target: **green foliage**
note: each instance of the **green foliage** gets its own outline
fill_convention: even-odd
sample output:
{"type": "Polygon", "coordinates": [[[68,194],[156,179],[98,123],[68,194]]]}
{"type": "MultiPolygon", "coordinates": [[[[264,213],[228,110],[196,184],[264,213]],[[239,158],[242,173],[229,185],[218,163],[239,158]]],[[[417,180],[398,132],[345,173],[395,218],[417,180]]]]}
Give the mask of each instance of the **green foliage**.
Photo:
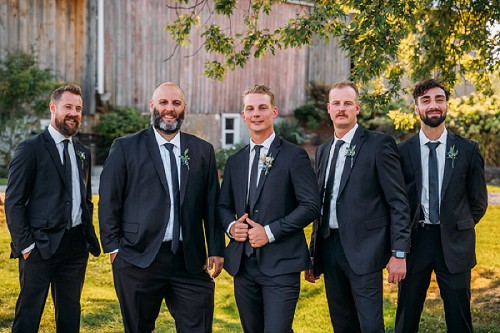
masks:
{"type": "Polygon", "coordinates": [[[228,157],[233,154],[240,150],[240,149],[244,146],[240,144],[236,144],[229,148],[223,149],[219,149],[215,152],[216,162],[218,170],[220,170],[221,174],[223,174],[228,157]]]}
{"type": "Polygon", "coordinates": [[[300,125],[298,120],[294,119],[283,119],[274,125],[274,129],[277,135],[283,139],[291,143],[298,145],[302,144],[305,140],[304,136],[305,134],[303,129],[300,125]]]}
{"type": "Polygon", "coordinates": [[[309,128],[316,128],[321,124],[330,124],[330,117],[327,110],[327,103],[329,99],[328,93],[329,95],[330,86],[324,83],[310,81],[306,88],[306,94],[308,101],[305,105],[299,107],[294,110],[295,118],[303,125],[307,126],[309,128]]]}
{"type": "Polygon", "coordinates": [[[49,70],[43,70],[38,67],[36,56],[32,53],[26,53],[19,50],[8,51],[4,59],[0,60],[0,176],[5,176],[13,151],[19,142],[40,131],[40,118],[49,114],[49,103],[51,93],[63,82],[54,82],[53,77],[49,70]]]}
{"type": "Polygon", "coordinates": [[[338,38],[340,47],[349,53],[352,65],[350,80],[360,84],[376,79],[384,82],[384,90],[377,95],[386,103],[400,92],[402,80],[406,78],[415,81],[430,77],[439,77],[451,89],[465,77],[480,91],[491,94],[491,74],[498,70],[500,63],[499,51],[500,35],[495,29],[500,21],[500,6],[497,0],[446,0],[442,1],[388,0],[309,1],[310,9],[297,9],[297,15],[272,31],[262,23],[262,16],[280,15],[280,6],[285,5],[281,0],[254,0],[247,6],[239,6],[236,0],[215,0],[213,10],[209,0],[201,0],[193,3],[188,0],[175,0],[176,4],[169,7],[178,11],[178,18],[167,25],[165,29],[179,45],[186,45],[190,34],[199,34],[205,41],[204,46],[207,53],[217,55],[216,59],[207,59],[204,74],[211,78],[222,80],[227,72],[244,66],[251,57],[261,57],[269,53],[274,54],[276,49],[296,48],[311,44],[314,36],[328,41],[332,38],[338,38]],[[240,19],[243,14],[243,29],[231,29],[233,20],[240,19]],[[202,13],[209,16],[206,25],[199,25],[202,13]],[[190,28],[197,26],[200,30],[190,28]],[[181,6],[188,3],[192,6],[181,6]]]}
{"type": "Polygon", "coordinates": [[[133,107],[121,107],[113,106],[109,113],[102,114],[99,121],[94,128],[95,133],[98,135],[97,142],[97,147],[96,151],[97,159],[96,164],[102,164],[108,155],[110,146],[115,139],[128,134],[134,133],[147,128],[150,122],[150,118],[149,115],[145,115],[133,107]]]}

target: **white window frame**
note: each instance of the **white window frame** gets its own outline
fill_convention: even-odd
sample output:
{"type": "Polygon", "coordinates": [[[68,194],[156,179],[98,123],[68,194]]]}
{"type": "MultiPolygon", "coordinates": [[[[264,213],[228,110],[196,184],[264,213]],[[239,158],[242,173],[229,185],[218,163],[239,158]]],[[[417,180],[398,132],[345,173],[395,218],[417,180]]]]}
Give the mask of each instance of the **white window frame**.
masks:
{"type": "Polygon", "coordinates": [[[223,113],[221,119],[221,148],[225,149],[229,148],[240,142],[240,123],[241,115],[238,113],[223,113]],[[234,123],[234,129],[226,129],[226,119],[232,119],[234,123]],[[233,143],[227,143],[226,141],[226,134],[233,134],[233,143]]]}

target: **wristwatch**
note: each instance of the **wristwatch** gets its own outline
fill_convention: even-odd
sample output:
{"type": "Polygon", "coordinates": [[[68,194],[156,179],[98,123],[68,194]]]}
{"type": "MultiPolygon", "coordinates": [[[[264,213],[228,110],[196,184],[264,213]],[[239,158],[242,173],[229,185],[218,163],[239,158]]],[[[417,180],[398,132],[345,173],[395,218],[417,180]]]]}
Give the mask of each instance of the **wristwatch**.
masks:
{"type": "Polygon", "coordinates": [[[392,256],[396,257],[394,258],[402,259],[406,258],[406,252],[404,251],[397,250],[393,250],[392,252],[392,256]]]}

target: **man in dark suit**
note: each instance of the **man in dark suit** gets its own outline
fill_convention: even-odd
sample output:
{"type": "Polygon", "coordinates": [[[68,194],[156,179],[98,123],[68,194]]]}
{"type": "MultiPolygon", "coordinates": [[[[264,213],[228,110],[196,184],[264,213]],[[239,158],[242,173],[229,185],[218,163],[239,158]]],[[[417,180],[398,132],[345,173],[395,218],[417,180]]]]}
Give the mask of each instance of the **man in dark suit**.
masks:
{"type": "Polygon", "coordinates": [[[475,246],[475,226],[485,213],[487,206],[487,193],[484,172],[484,163],[477,144],[448,131],[444,125],[448,109],[447,102],[450,94],[444,86],[435,80],[429,79],[418,83],[413,92],[415,103],[415,113],[421,118],[421,128],[418,134],[400,144],[399,149],[406,187],[409,197],[412,222],[412,245],[408,260],[408,271],[406,279],[400,284],[396,320],[396,332],[417,332],[432,271],[435,272],[443,301],[448,332],[473,332],[470,308],[470,291],[471,269],[476,265],[475,246]]]}
{"type": "Polygon", "coordinates": [[[136,134],[115,140],[105,163],[100,184],[99,218],[102,244],[105,252],[110,253],[115,287],[120,304],[126,332],[150,332],[154,330],[163,298],[175,321],[177,332],[211,332],[214,307],[214,279],[221,272],[223,264],[224,234],[221,225],[215,222],[215,207],[219,189],[214,150],[211,144],[192,135],[179,131],[187,110],[184,93],[178,85],[168,82],[159,85],[154,92],[150,104],[152,127],[136,134]],[[212,276],[207,271],[214,269],[212,276]]]}
{"type": "Polygon", "coordinates": [[[360,109],[358,88],[351,82],[337,82],[330,91],[327,107],[334,126],[334,137],[319,147],[316,153],[316,167],[322,202],[322,216],[314,223],[311,245],[311,256],[313,260],[313,270],[306,271],[306,280],[313,282],[323,273],[331,319],[335,332],[384,332],[384,325],[382,311],[382,271],[385,266],[389,272],[388,282],[397,283],[404,278],[406,269],[405,255],[409,247],[410,232],[408,203],[395,141],[387,135],[366,130],[356,123],[360,109]]]}
{"type": "Polygon", "coordinates": [[[234,278],[235,296],[244,332],[266,332],[287,333],[292,331],[292,323],[300,289],[300,271],[310,267],[310,261],[303,229],[319,215],[319,196],[311,163],[305,151],[279,138],[273,131],[273,120],[277,117],[278,112],[271,89],[263,85],[257,85],[244,92],[242,117],[251,132],[251,143],[227,159],[220,197],[217,209],[218,217],[230,239],[225,251],[225,268],[234,278]]]}
{"type": "Polygon", "coordinates": [[[54,303],[57,332],[79,332],[81,311],[80,300],[89,252],[96,256],[100,255],[100,248],[92,222],[93,205],[91,199],[90,167],[91,163],[91,156],[89,151],[73,137],[79,130],[82,114],[81,87],[71,84],[53,91],[50,102],[51,121],[47,130],[19,144],[10,163],[5,202],[6,217],[12,240],[11,246],[12,250],[11,257],[19,259],[19,268],[21,289],[17,303],[12,331],[21,333],[37,332],[50,286],[54,303]]]}

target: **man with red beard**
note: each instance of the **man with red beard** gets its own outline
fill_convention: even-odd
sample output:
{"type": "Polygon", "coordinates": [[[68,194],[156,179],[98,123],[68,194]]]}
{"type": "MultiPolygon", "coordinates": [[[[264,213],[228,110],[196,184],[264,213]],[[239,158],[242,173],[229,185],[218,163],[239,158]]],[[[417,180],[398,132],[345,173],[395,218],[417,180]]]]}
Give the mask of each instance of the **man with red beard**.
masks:
{"type": "Polygon", "coordinates": [[[219,190],[219,185],[214,150],[211,144],[195,136],[180,131],[187,107],[183,91],[176,83],[166,82],[156,88],[150,101],[151,127],[136,134],[115,140],[105,163],[100,182],[99,218],[102,244],[105,252],[110,253],[115,287],[120,304],[125,332],[153,332],[163,299],[175,321],[177,332],[211,332],[214,307],[214,278],[220,274],[223,265],[224,235],[221,225],[215,221],[215,206],[219,190]]]}
{"type": "Polygon", "coordinates": [[[50,287],[54,303],[57,332],[79,332],[81,311],[80,300],[89,252],[95,256],[100,255],[100,247],[92,224],[93,206],[91,199],[90,171],[91,157],[89,150],[73,137],[79,131],[82,115],[81,87],[71,84],[53,91],[50,102],[51,121],[47,130],[19,144],[10,163],[5,203],[6,218],[12,239],[11,248],[11,257],[19,259],[19,269],[21,289],[17,303],[12,331],[23,333],[37,332],[47,296],[50,287]]]}
{"type": "Polygon", "coordinates": [[[470,292],[471,270],[476,265],[475,246],[475,226],[485,213],[487,206],[487,194],[484,173],[484,163],[477,144],[447,130],[444,123],[448,109],[448,99],[450,94],[444,86],[435,80],[429,79],[418,83],[414,89],[415,113],[421,118],[421,128],[419,133],[399,145],[399,153],[410,204],[410,215],[412,220],[411,247],[407,260],[408,266],[406,279],[400,282],[395,332],[417,332],[424,303],[432,272],[435,272],[443,301],[448,332],[473,332],[470,308],[470,292]]]}

